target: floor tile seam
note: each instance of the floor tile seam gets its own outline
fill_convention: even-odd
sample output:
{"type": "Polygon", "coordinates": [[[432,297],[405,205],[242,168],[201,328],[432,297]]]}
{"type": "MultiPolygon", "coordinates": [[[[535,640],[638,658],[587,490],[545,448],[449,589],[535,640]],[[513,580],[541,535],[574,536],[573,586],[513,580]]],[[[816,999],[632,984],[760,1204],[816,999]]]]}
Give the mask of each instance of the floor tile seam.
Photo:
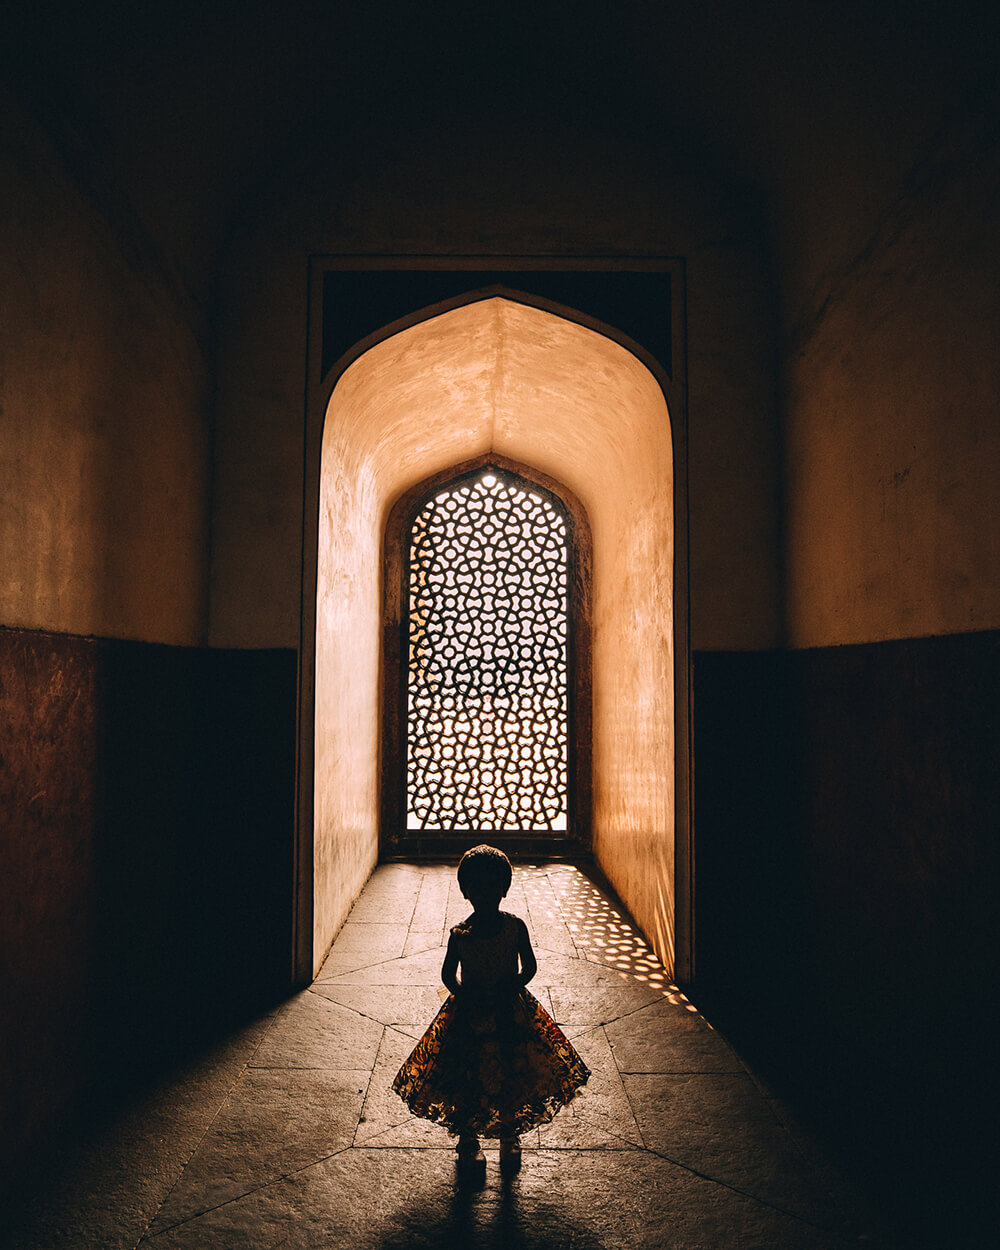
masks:
{"type": "MultiPolygon", "coordinates": [[[[594,1027],[604,1027],[626,1019],[633,1015],[646,1010],[659,1004],[656,1002],[652,1002],[623,1013],[608,1019],[599,1021],[594,1027]]],[[[571,1022],[569,1027],[573,1027],[571,1022]]],[[[557,989],[562,987],[553,987],[557,989]]]]}
{"type": "Polygon", "coordinates": [[[443,935],[445,928],[444,918],[439,916],[438,923],[418,925],[415,922],[417,914],[417,903],[415,903],[412,915],[408,924],[408,937],[412,934],[421,932],[430,933],[436,931],[443,935]]]}
{"type": "MultiPolygon", "coordinates": [[[[605,1037],[616,1072],[625,1096],[629,1111],[636,1126],[636,1131],[643,1149],[647,1148],[646,1141],[631,1098],[614,1054],[614,1049],[611,1045],[610,1039],[605,1032],[605,1037]]],[[[603,1032],[605,1026],[600,1026],[603,1032]]]]}
{"type": "MultiPolygon", "coordinates": [[[[360,965],[335,974],[329,977],[317,976],[308,988],[312,989],[313,985],[326,983],[338,980],[342,977],[373,970],[409,957],[401,954],[367,964],[360,965]]],[[[412,954],[421,954],[426,952],[412,952],[412,954]]],[[[426,948],[430,950],[435,948],[426,948]]]]}
{"type": "Polygon", "coordinates": [[[357,918],[349,915],[344,924],[352,924],[362,926],[374,926],[378,925],[383,926],[405,926],[409,929],[412,921],[399,919],[397,920],[369,920],[357,918]]]}
{"type": "Polygon", "coordinates": [[[664,1068],[643,1070],[627,1068],[619,1068],[619,1072],[623,1077],[628,1076],[694,1076],[703,1077],[744,1076],[742,1072],[734,1070],[694,1069],[672,1069],[664,1068]]]}
{"type": "Polygon", "coordinates": [[[375,1069],[378,1065],[378,1061],[385,1041],[387,1026],[382,1025],[382,1031],[365,1087],[358,1113],[358,1120],[354,1127],[351,1145],[356,1144],[357,1135],[364,1115],[375,1069]]]}
{"type": "MultiPolygon", "coordinates": [[[[355,1137],[351,1147],[360,1149],[375,1148],[389,1148],[392,1144],[384,1147],[377,1144],[379,1139],[384,1136],[408,1125],[415,1117],[408,1114],[404,1119],[393,1123],[378,1131],[370,1141],[357,1141],[357,1132],[360,1128],[361,1120],[355,1133],[355,1137]]],[[[417,1145],[412,1147],[404,1147],[418,1149],[433,1148],[429,1146],[417,1145]]],[[[449,1146],[453,1150],[455,1146],[449,1146]]],[[[436,1148],[446,1148],[444,1147],[432,1147],[436,1148]]]]}
{"type": "Polygon", "coordinates": [[[257,1072],[280,1071],[297,1072],[308,1072],[312,1071],[323,1072],[360,1072],[369,1070],[362,1066],[350,1068],[316,1064],[317,1065],[287,1065],[254,1065],[248,1066],[248,1071],[257,1072]]]}
{"type": "MultiPolygon", "coordinates": [[[[580,1032],[574,1034],[573,1038],[569,1039],[567,1034],[567,1039],[574,1043],[582,1038],[587,1037],[599,1029],[603,1029],[603,1025],[599,1023],[591,1026],[580,1026],[580,1032]]],[[[559,1028],[565,1032],[566,1029],[573,1029],[576,1027],[573,1023],[563,1024],[557,1021],[556,1022],[559,1028]]]]}
{"type": "Polygon", "coordinates": [[[737,1060],[751,1081],[766,1099],[772,1100],[775,1096],[762,1078],[758,1076],[748,1062],[741,1056],[736,1048],[728,1039],[723,1031],[712,1025],[713,1029],[737,1060]]]}
{"type": "MultiPolygon", "coordinates": [[[[581,1039],[600,1032],[604,1034],[604,1040],[607,1047],[610,1065],[621,1081],[621,1072],[614,1057],[614,1052],[603,1024],[597,1024],[575,1035],[572,1040],[573,1044],[581,1039]]],[[[608,1071],[609,1062],[606,1061],[590,1071],[608,1071]]],[[[585,1098],[588,1091],[586,1083],[578,1089],[577,1095],[585,1098]]]]}
{"type": "MultiPolygon", "coordinates": [[[[587,954],[583,954],[579,957],[589,963],[605,967],[621,976],[635,978],[646,976],[646,972],[629,971],[602,959],[594,958],[587,954]]],[[[665,989],[663,994],[680,992],[675,983],[671,981],[666,984],[671,988],[665,989]]],[[[666,978],[666,971],[662,964],[658,965],[666,978]]],[[[586,951],[586,947],[581,948],[577,947],[586,951]]]]}
{"type": "Polygon", "coordinates": [[[842,1180],[841,1171],[833,1160],[819,1146],[817,1142],[790,1112],[783,1101],[757,1073],[720,1034],[722,1039],[740,1064],[742,1070],[767,1105],[774,1120],[792,1142],[798,1155],[809,1167],[826,1169],[842,1180]]]}
{"type": "MultiPolygon", "coordinates": [[[[552,924],[537,926],[532,921],[532,927],[536,929],[536,933],[542,933],[538,945],[544,948],[545,944],[544,937],[544,933],[559,932],[559,926],[552,924]]],[[[563,924],[562,929],[565,935],[565,939],[575,950],[576,948],[568,929],[563,924]]]]}
{"type": "MultiPolygon", "coordinates": [[[[623,1142],[632,1150],[646,1150],[645,1145],[631,1140],[622,1134],[597,1122],[587,1112],[585,1108],[581,1108],[579,1112],[579,1119],[583,1120],[589,1127],[597,1129],[607,1136],[623,1142]]],[[[605,1149],[605,1147],[588,1147],[552,1146],[553,1149],[581,1149],[596,1150],[605,1149]]],[[[638,1125],[633,1116],[637,1134],[641,1137],[641,1132],[638,1125]]],[[[539,1148],[547,1148],[543,1142],[539,1148]]]]}
{"type": "Polygon", "coordinates": [[[526,908],[533,917],[537,912],[540,917],[543,913],[553,923],[565,925],[565,918],[553,892],[546,895],[544,888],[539,889],[523,890],[522,895],[526,908]]]}
{"type": "MultiPolygon", "coordinates": [[[[700,1179],[738,1195],[758,1205],[766,1208],[831,1237],[843,1246],[857,1246],[857,1239],[797,1212],[717,1177],[701,1171],[696,1168],[652,1147],[643,1147],[646,1153],[663,1160],[700,1179]]],[[[874,1247],[878,1243],[871,1242],[868,1244],[874,1247]]]]}
{"type": "MultiPolygon", "coordinates": [[[[447,943],[444,937],[444,933],[442,928],[441,940],[431,946],[422,947],[422,949],[411,951],[397,958],[409,958],[415,955],[424,954],[436,950],[440,950],[446,947],[447,943]]],[[[415,932],[429,932],[425,930],[418,930],[415,932]]]]}
{"type": "Polygon", "coordinates": [[[571,954],[561,950],[557,950],[538,942],[533,948],[537,952],[541,952],[561,958],[577,960],[580,958],[575,954],[571,954]]]}
{"type": "MultiPolygon", "coordinates": [[[[334,999],[327,999],[325,994],[317,994],[316,998],[324,999],[328,1002],[360,1016],[362,1020],[370,1020],[372,1024],[379,1025],[379,1029],[390,1029],[401,1036],[412,1041],[409,1033],[404,1032],[404,1025],[411,1025],[415,1029],[420,1029],[421,1035],[429,1027],[440,1008],[431,1017],[426,1024],[420,1024],[420,1020],[395,1020],[389,1023],[356,1008],[350,1008],[344,1003],[339,1003],[334,999]]],[[[391,989],[407,989],[406,984],[391,986],[391,989]]],[[[434,986],[428,986],[420,985],[416,989],[434,989],[434,986]]],[[[441,999],[441,1006],[444,1006],[445,999],[441,999]]],[[[379,985],[374,989],[380,989],[379,985]]]]}
{"type": "MultiPolygon", "coordinates": [[[[526,891],[524,895],[526,909],[533,927],[552,927],[559,924],[569,935],[569,931],[564,914],[556,901],[553,911],[551,910],[548,917],[550,924],[539,926],[535,914],[535,910],[532,906],[532,901],[526,891]]],[[[543,904],[540,903],[537,911],[541,911],[543,904]]]]}
{"type": "MultiPolygon", "coordinates": [[[[344,970],[329,977],[318,976],[310,983],[309,990],[314,985],[337,981],[343,977],[380,968],[386,965],[390,964],[438,949],[441,944],[437,946],[430,946],[420,950],[389,957],[369,964],[360,965],[356,967],[344,970]]],[[[333,950],[331,946],[331,955],[333,950]]]]}
{"type": "MultiPolygon", "coordinates": [[[[329,999],[323,994],[316,992],[316,996],[336,1005],[378,1025],[382,1028],[392,1028],[398,1032],[402,1032],[399,1026],[402,1023],[412,1023],[410,1022],[394,1022],[390,1024],[356,1008],[348,1006],[338,1001],[329,999]]],[[[412,1022],[415,1027],[421,1027],[418,1022],[412,1022]]],[[[313,992],[311,986],[307,992],[313,992]]],[[[401,988],[400,985],[393,988],[401,988]]]]}
{"type": "MultiPolygon", "coordinates": [[[[618,1083],[628,1107],[638,1139],[638,1145],[631,1143],[636,1148],[645,1149],[645,1140],[620,1070],[614,1057],[614,1052],[606,1033],[604,1033],[604,1039],[608,1048],[610,1063],[610,1069],[618,1078],[618,1083]]],[[[587,1089],[586,1085],[579,1090],[581,1117],[589,1123],[593,1124],[587,1108],[587,1089]]],[[[618,1133],[595,1124],[610,1136],[616,1137],[623,1141],[630,1141],[618,1133]]],[[[610,1073],[607,1065],[602,1065],[597,1071],[610,1073]]],[[[591,1032],[604,1031],[604,1026],[598,1026],[591,1032]]]]}
{"type": "MultiPolygon", "coordinates": [[[[410,912],[410,918],[405,922],[409,925],[416,909],[425,878],[424,873],[419,871],[415,874],[418,878],[414,889],[414,883],[410,882],[399,892],[406,896],[412,896],[413,902],[410,912]]],[[[368,888],[373,884],[378,867],[371,875],[355,901],[355,904],[363,898],[368,888]]],[[[376,898],[381,891],[376,889],[369,897],[376,898]]],[[[395,891],[391,888],[387,891],[391,896],[395,891]]]]}
{"type": "MultiPolygon", "coordinates": [[[[615,1047],[610,1038],[606,1040],[620,1076],[749,1076],[744,1066],[740,1062],[740,1056],[734,1054],[735,1061],[740,1064],[740,1069],[733,1071],[723,1071],[708,1069],[655,1069],[644,1071],[633,1071],[621,1067],[615,1056],[615,1047]]],[[[608,1024],[615,1024],[657,1004],[648,1002],[644,1008],[636,1008],[610,1020],[600,1020],[594,1025],[581,1026],[585,1030],[575,1035],[574,1042],[586,1037],[600,1029],[606,1029],[608,1024]]],[[[560,1029],[571,1029],[575,1027],[571,1020],[566,1024],[561,1024],[556,1020],[560,1029]]]]}
{"type": "Polygon", "coordinates": [[[242,1065],[226,1089],[225,1093],[218,1102],[214,1112],[181,1164],[173,1183],[167,1191],[146,1223],[135,1245],[139,1246],[166,1203],[177,1188],[192,1160],[209,1134],[224,1108],[231,1098],[236,1086],[250,1068],[253,1058],[257,1055],[282,1012],[278,1010],[273,1012],[270,1020],[254,1047],[250,1056],[242,1065]]]}
{"type": "Polygon", "coordinates": [[[761,1103],[766,1106],[768,1116],[773,1125],[779,1129],[783,1138],[787,1139],[802,1162],[814,1170],[817,1166],[816,1161],[810,1158],[807,1152],[797,1138],[795,1133],[777,1114],[770,1101],[744,1065],[740,1071],[627,1072],[619,1068],[620,1076],[691,1076],[721,1078],[726,1077],[734,1077],[745,1083],[759,1095],[761,1103]]]}
{"type": "Polygon", "coordinates": [[[350,1144],[299,1167],[292,1169],[269,1181],[251,1188],[222,1202],[186,1217],[148,1236],[144,1233],[140,1241],[144,1239],[151,1241],[163,1235],[232,1204],[272,1188],[297,1175],[350,1150],[354,1147],[350,1144]]]}

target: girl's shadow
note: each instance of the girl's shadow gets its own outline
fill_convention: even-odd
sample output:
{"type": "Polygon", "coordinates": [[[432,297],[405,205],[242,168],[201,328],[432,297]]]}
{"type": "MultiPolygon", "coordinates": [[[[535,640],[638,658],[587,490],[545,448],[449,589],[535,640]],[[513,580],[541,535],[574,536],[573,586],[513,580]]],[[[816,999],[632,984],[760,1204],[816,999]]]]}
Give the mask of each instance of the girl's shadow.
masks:
{"type": "Polygon", "coordinates": [[[401,1228],[375,1244],[378,1250],[429,1250],[441,1247],[461,1247],[470,1250],[563,1250],[571,1245],[575,1250],[605,1250],[605,1243],[592,1231],[575,1222],[565,1208],[544,1200],[527,1201],[518,1191],[517,1178],[510,1182],[498,1182],[478,1191],[457,1185],[449,1198],[442,1194],[440,1203],[423,1203],[399,1212],[396,1217],[401,1228]]]}

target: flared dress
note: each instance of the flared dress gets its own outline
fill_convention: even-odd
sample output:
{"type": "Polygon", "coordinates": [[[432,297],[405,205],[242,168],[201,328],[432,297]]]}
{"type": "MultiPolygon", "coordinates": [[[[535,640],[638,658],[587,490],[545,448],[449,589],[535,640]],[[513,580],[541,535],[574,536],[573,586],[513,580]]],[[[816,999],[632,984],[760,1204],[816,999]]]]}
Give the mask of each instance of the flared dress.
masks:
{"type": "Polygon", "coordinates": [[[591,1073],[557,1024],[534,997],[517,983],[519,931],[524,922],[509,913],[500,912],[500,929],[494,936],[478,937],[467,922],[452,929],[461,968],[461,994],[449,996],[395,1078],[392,1087],[415,1115],[442,1124],[454,1134],[471,1133],[490,1138],[518,1134],[547,1121],[573,1098],[591,1073]]]}

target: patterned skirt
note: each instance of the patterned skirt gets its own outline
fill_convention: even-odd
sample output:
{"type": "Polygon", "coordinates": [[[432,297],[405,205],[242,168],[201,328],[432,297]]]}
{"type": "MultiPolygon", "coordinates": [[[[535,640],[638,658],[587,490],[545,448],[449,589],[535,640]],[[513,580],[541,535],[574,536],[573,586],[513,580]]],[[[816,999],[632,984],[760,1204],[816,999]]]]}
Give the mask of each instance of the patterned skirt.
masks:
{"type": "Polygon", "coordinates": [[[454,1134],[470,1132],[489,1137],[520,1133],[551,1119],[560,1108],[568,1103],[589,1077],[589,1070],[553,1019],[527,990],[519,989],[516,993],[492,1000],[473,1002],[450,995],[396,1076],[392,1087],[415,1115],[441,1124],[454,1134]]]}

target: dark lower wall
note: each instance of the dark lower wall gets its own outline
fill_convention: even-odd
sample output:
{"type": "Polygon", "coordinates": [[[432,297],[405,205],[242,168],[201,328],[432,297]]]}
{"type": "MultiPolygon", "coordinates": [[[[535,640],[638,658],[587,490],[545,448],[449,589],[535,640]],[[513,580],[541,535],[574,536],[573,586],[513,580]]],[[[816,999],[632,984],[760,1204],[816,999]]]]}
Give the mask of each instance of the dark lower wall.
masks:
{"type": "Polygon", "coordinates": [[[928,1229],[929,1244],[976,1245],[982,1213],[984,1144],[992,1135],[989,1089],[998,1037],[992,1022],[998,967],[998,830],[1000,826],[1000,632],[981,633],[782,653],[700,654],[695,657],[695,705],[698,1000],[779,1088],[791,1095],[854,1163],[914,1219],[913,1237],[928,1229]]]}
{"type": "Polygon", "coordinates": [[[0,856],[0,948],[3,960],[4,1008],[0,1021],[0,1169],[5,1176],[87,1101],[88,1092],[142,1079],[188,1044],[286,990],[290,979],[296,662],[293,651],[223,652],[0,629],[0,801],[4,815],[0,856]]]}

